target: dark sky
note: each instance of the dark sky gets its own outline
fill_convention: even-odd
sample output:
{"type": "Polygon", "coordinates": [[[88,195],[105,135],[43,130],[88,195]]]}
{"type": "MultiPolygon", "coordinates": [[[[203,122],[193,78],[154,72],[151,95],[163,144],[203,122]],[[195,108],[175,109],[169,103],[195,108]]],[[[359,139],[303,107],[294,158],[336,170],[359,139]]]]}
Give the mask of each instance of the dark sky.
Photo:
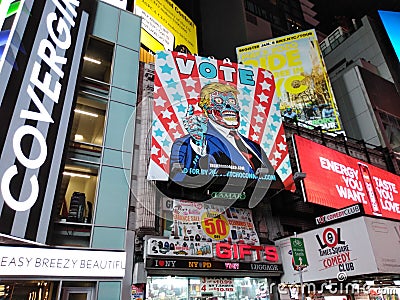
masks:
{"type": "Polygon", "coordinates": [[[385,10],[400,11],[400,0],[326,0],[311,0],[311,2],[315,3],[313,10],[317,12],[317,16],[315,18],[320,21],[320,24],[316,27],[325,33],[329,33],[338,27],[337,17],[343,16],[351,18],[359,19],[365,15],[375,15],[378,9],[385,10]]]}

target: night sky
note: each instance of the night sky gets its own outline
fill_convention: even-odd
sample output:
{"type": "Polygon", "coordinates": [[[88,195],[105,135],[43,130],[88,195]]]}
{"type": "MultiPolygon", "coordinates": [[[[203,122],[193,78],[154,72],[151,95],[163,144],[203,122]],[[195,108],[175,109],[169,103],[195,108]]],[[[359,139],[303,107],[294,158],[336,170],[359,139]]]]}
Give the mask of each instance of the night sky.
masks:
{"type": "Polygon", "coordinates": [[[365,15],[376,16],[377,10],[385,10],[400,11],[400,0],[334,0],[336,1],[328,0],[311,0],[311,2],[315,3],[313,10],[317,12],[317,16],[314,17],[321,22],[316,28],[328,34],[340,25],[340,16],[348,17],[351,21],[352,18],[359,19],[365,15]]]}

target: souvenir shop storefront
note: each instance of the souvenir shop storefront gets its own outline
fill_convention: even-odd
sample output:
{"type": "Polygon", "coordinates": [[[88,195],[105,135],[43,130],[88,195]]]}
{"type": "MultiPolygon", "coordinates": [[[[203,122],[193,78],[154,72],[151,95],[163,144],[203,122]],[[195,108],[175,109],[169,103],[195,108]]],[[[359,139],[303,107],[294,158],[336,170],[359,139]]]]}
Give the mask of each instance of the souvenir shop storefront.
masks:
{"type": "Polygon", "coordinates": [[[230,300],[237,299],[274,299],[273,294],[277,287],[282,270],[278,250],[274,245],[257,245],[202,242],[188,242],[176,239],[158,237],[148,237],[147,244],[145,267],[147,272],[146,299],[168,299],[172,300],[185,299],[197,300],[222,299],[230,300]]]}

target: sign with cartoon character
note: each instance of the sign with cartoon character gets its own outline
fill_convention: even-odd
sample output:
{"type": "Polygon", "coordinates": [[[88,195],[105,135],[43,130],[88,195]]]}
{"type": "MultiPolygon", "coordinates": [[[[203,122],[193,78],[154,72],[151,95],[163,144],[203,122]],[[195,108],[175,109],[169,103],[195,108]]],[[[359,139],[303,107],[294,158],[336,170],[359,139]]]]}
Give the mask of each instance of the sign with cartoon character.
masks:
{"type": "Polygon", "coordinates": [[[278,189],[286,187],[290,190],[292,182],[291,171],[287,147],[280,113],[278,100],[275,96],[275,81],[271,72],[254,67],[236,64],[227,60],[223,61],[176,52],[163,51],[157,53],[155,69],[153,121],[151,158],[148,175],[148,180],[171,181],[187,188],[205,188],[210,182],[217,181],[225,185],[250,180],[267,183],[263,189],[273,188],[278,189]]]}
{"type": "Polygon", "coordinates": [[[277,97],[280,99],[280,107],[282,115],[289,120],[298,120],[302,121],[300,125],[308,127],[307,123],[313,126],[319,126],[324,130],[337,132],[342,130],[339,114],[326,68],[322,56],[315,30],[313,29],[242,46],[236,48],[238,62],[248,65],[252,65],[271,70],[275,77],[277,97]]]}

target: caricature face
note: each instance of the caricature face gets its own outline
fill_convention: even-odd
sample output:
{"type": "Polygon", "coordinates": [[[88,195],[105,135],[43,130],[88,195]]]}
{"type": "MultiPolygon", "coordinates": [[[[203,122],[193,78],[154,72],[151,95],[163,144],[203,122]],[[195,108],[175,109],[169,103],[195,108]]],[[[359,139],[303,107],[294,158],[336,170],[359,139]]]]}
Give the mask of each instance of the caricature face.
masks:
{"type": "Polygon", "coordinates": [[[239,104],[235,94],[231,92],[226,93],[222,92],[215,91],[210,94],[210,105],[207,109],[208,117],[218,124],[227,128],[238,128],[240,124],[240,116],[239,114],[240,108],[239,104]]]}

